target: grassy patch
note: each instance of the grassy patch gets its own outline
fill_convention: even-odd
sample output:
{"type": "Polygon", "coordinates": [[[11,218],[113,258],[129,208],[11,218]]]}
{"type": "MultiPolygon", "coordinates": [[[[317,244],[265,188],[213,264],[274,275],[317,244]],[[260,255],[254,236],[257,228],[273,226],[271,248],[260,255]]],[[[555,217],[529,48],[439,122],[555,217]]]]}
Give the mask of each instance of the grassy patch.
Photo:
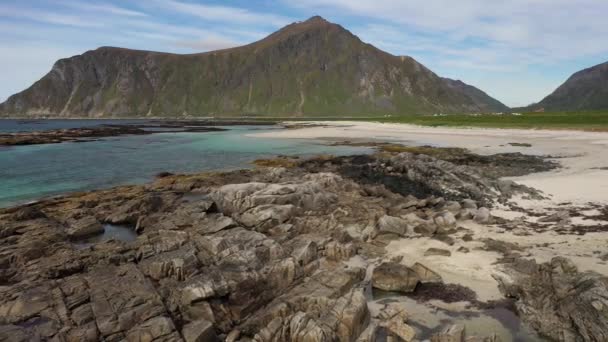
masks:
{"type": "Polygon", "coordinates": [[[494,115],[490,114],[480,115],[457,115],[431,116],[427,115],[390,117],[374,119],[363,119],[366,121],[375,121],[393,123],[403,123],[439,127],[443,126],[460,127],[514,128],[537,129],[571,129],[591,131],[608,131],[608,112],[555,112],[553,113],[524,113],[520,115],[494,115]]]}
{"type": "Polygon", "coordinates": [[[437,148],[426,146],[407,146],[395,144],[384,144],[378,146],[379,150],[383,152],[395,153],[399,153],[406,152],[414,154],[420,154],[432,156],[439,159],[442,159],[447,156],[457,154],[462,154],[466,152],[466,150],[458,148],[437,148]]]}
{"type": "Polygon", "coordinates": [[[259,167],[277,167],[292,168],[298,165],[297,159],[292,158],[288,157],[276,157],[278,158],[264,159],[258,159],[253,162],[253,164],[259,167]]]}

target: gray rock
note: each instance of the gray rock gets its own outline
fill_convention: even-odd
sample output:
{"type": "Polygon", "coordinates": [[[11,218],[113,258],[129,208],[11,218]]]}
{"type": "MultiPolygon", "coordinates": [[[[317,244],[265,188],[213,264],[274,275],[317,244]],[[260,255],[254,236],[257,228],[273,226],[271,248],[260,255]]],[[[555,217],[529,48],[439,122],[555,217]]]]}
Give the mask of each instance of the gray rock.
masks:
{"type": "Polygon", "coordinates": [[[538,218],[538,222],[549,223],[549,222],[553,222],[568,221],[570,218],[570,213],[567,211],[560,211],[555,213],[548,216],[543,217],[539,219],[538,218]]]}
{"type": "Polygon", "coordinates": [[[414,228],[414,232],[427,236],[431,236],[435,234],[437,232],[438,228],[436,224],[434,223],[425,222],[420,224],[419,224],[414,228]]]}
{"type": "Polygon", "coordinates": [[[421,283],[436,282],[442,282],[442,279],[440,275],[434,271],[422,264],[417,262],[413,265],[411,269],[415,272],[420,280],[421,283]]]}
{"type": "Polygon", "coordinates": [[[451,252],[448,250],[436,248],[430,248],[426,250],[424,254],[426,256],[451,256],[451,252]]]}
{"type": "Polygon", "coordinates": [[[411,231],[408,221],[400,218],[386,215],[384,215],[378,220],[377,225],[377,230],[379,234],[394,234],[400,236],[407,236],[411,231]]]}
{"type": "Polygon", "coordinates": [[[197,321],[186,324],[182,329],[182,335],[185,341],[186,342],[214,342],[219,340],[213,327],[213,324],[206,320],[202,319],[197,321]]]}
{"type": "Polygon", "coordinates": [[[517,298],[516,307],[518,312],[522,319],[544,335],[554,340],[573,341],[608,341],[608,278],[594,272],[579,272],[574,264],[569,260],[562,257],[555,257],[548,263],[537,265],[532,261],[520,262],[512,265],[511,281],[498,277],[501,291],[507,296],[517,298]]]}
{"type": "Polygon", "coordinates": [[[458,213],[462,208],[461,204],[455,201],[448,201],[442,206],[442,210],[446,210],[454,214],[458,213]]]}
{"type": "Polygon", "coordinates": [[[477,204],[474,200],[468,199],[464,199],[461,203],[463,209],[477,209],[477,204]]]}
{"type": "Polygon", "coordinates": [[[476,222],[481,223],[489,223],[491,220],[491,215],[490,210],[484,207],[482,207],[478,209],[477,210],[473,218],[476,222]]]}
{"type": "Polygon", "coordinates": [[[434,221],[438,228],[450,228],[455,226],[456,224],[456,219],[453,213],[449,211],[446,211],[441,213],[434,217],[434,221]]]}
{"type": "Polygon", "coordinates": [[[390,262],[386,262],[374,268],[372,276],[372,286],[375,288],[386,291],[405,292],[403,293],[413,292],[420,280],[416,272],[408,267],[397,263],[390,262]]]}
{"type": "Polygon", "coordinates": [[[444,329],[441,333],[433,335],[430,342],[465,342],[466,335],[465,333],[465,329],[464,325],[451,325],[444,329]]]}
{"type": "Polygon", "coordinates": [[[68,236],[75,239],[82,238],[94,235],[104,233],[104,228],[95,217],[90,216],[76,221],[70,222],[67,231],[68,236]]]}

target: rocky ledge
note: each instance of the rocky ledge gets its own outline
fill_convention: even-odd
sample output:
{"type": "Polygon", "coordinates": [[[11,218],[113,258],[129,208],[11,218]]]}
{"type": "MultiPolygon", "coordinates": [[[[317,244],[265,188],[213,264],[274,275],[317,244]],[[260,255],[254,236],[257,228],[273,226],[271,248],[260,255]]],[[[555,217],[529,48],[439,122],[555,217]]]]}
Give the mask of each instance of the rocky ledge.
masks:
{"type": "Polygon", "coordinates": [[[206,127],[200,126],[192,127],[187,125],[190,123],[173,123],[171,122],[152,125],[105,125],[97,127],[88,127],[28,132],[8,133],[0,134],[0,146],[32,145],[41,144],[50,144],[66,142],[82,142],[89,141],[101,138],[125,135],[144,135],[158,133],[153,129],[163,129],[162,132],[203,132],[222,131],[225,129],[214,127],[206,127]]]}
{"type": "MultiPolygon", "coordinates": [[[[417,314],[393,302],[371,305],[373,288],[416,295],[421,298],[434,291],[446,301],[462,300],[461,293],[475,306],[475,294],[457,284],[442,284],[442,274],[413,259],[390,256],[385,247],[391,240],[437,239],[449,246],[464,233],[460,223],[490,224],[498,220],[486,208],[515,195],[541,197],[535,190],[488,175],[481,166],[460,165],[426,155],[405,152],[340,158],[328,157],[300,160],[283,158],[272,162],[280,166],[228,172],[191,175],[167,175],[148,185],[123,187],[72,195],[0,211],[0,339],[10,341],[217,341],[413,341],[425,337],[411,323],[417,314]],[[135,239],[110,238],[97,240],[118,225],[137,235],[135,239]]],[[[562,341],[606,341],[608,315],[605,277],[590,273],[581,276],[565,261],[555,261],[549,265],[524,264],[516,249],[502,244],[505,265],[514,275],[501,281],[505,294],[516,299],[521,315],[544,335],[562,341]]],[[[435,332],[431,341],[499,341],[498,336],[470,336],[461,325],[449,325],[435,332]]],[[[431,251],[438,258],[449,258],[444,251],[431,251]]],[[[519,158],[522,163],[539,163],[543,160],[519,158]]]]}

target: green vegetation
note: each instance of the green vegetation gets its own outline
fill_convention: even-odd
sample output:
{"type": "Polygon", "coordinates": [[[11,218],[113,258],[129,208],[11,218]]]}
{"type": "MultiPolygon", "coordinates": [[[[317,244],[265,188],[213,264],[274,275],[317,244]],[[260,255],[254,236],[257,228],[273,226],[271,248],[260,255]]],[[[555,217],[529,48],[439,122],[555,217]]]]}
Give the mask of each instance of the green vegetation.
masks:
{"type": "Polygon", "coordinates": [[[608,111],[596,112],[564,112],[542,113],[524,113],[520,115],[513,115],[509,114],[501,115],[483,114],[485,115],[456,115],[434,116],[423,115],[417,116],[401,116],[377,118],[355,119],[356,120],[385,122],[390,123],[403,123],[437,127],[443,126],[462,127],[512,128],[539,129],[571,129],[591,131],[608,131],[608,111]]]}
{"type": "Polygon", "coordinates": [[[253,162],[253,164],[259,167],[277,167],[292,168],[298,165],[297,160],[298,159],[295,159],[287,157],[276,157],[278,158],[266,159],[258,159],[253,162]]]}

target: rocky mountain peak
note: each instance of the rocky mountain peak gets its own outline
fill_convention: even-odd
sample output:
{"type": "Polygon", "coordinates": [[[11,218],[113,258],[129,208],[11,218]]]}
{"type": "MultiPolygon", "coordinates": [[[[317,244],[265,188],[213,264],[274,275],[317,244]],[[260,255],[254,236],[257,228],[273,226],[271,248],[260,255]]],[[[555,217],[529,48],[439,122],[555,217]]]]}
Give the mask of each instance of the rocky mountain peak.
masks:
{"type": "Polygon", "coordinates": [[[256,42],[236,48],[186,55],[108,47],[101,48],[59,61],[47,75],[26,90],[9,98],[0,108],[0,115],[51,116],[59,117],[106,116],[160,116],[251,115],[323,115],[339,113],[345,115],[366,115],[485,112],[504,106],[473,87],[451,85],[410,57],[397,57],[366,44],[344,27],[330,22],[319,16],[314,16],[306,20],[293,23],[256,42]]]}

